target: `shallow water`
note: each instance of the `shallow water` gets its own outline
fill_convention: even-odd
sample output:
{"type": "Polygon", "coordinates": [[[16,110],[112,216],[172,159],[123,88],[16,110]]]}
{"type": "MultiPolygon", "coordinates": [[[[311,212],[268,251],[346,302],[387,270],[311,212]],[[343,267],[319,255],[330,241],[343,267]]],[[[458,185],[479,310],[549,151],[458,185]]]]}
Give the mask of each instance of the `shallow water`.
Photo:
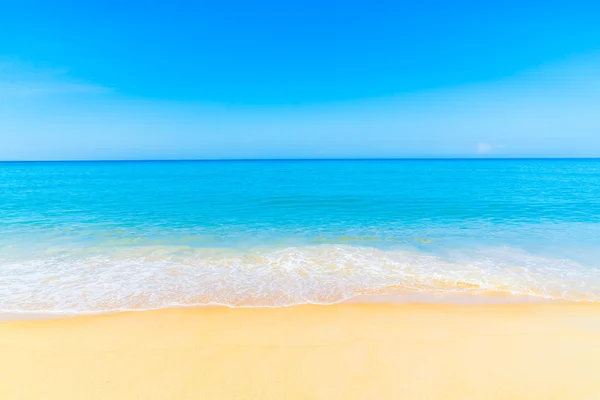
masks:
{"type": "Polygon", "coordinates": [[[224,304],[234,306],[279,306],[306,303],[332,303],[362,294],[404,290],[420,292],[473,292],[490,291],[552,299],[600,302],[600,160],[396,160],[340,161],[96,162],[49,163],[0,163],[0,310],[7,312],[30,311],[100,311],[155,308],[177,305],[224,304]]]}

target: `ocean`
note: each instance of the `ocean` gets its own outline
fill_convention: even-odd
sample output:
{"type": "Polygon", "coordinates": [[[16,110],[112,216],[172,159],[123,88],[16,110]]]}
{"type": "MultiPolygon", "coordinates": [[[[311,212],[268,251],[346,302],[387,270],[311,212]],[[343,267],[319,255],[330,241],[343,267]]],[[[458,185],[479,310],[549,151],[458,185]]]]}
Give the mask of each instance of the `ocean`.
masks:
{"type": "Polygon", "coordinates": [[[235,307],[260,306],[274,307],[308,303],[330,304],[364,294],[409,293],[501,293],[580,302],[600,302],[600,160],[491,160],[284,160],[232,161],[0,162],[0,312],[93,312],[217,304],[235,307]]]}

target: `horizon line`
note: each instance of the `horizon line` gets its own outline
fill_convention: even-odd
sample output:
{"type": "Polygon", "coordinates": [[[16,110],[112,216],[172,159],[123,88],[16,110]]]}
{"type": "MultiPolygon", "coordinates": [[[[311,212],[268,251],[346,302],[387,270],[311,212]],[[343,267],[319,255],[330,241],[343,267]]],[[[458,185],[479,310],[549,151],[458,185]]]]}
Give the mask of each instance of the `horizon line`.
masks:
{"type": "Polygon", "coordinates": [[[328,158],[216,158],[214,159],[208,158],[157,159],[75,159],[53,160],[0,160],[0,163],[49,163],[108,162],[241,162],[280,161],[405,161],[415,161],[420,160],[424,161],[449,160],[553,160],[600,160],[600,156],[586,157],[570,157],[567,156],[563,157],[350,157],[328,158]]]}

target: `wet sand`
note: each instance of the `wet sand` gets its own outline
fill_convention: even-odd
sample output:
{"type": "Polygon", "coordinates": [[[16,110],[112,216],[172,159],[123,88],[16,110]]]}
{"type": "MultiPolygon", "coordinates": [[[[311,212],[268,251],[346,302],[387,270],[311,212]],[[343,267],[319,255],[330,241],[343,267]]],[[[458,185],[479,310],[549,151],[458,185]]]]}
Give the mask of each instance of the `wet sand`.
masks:
{"type": "Polygon", "coordinates": [[[303,306],[269,309],[194,308],[122,313],[68,318],[0,322],[0,399],[258,399],[262,400],[311,399],[595,399],[600,391],[600,304],[390,304],[371,302],[320,306],[303,306]]]}

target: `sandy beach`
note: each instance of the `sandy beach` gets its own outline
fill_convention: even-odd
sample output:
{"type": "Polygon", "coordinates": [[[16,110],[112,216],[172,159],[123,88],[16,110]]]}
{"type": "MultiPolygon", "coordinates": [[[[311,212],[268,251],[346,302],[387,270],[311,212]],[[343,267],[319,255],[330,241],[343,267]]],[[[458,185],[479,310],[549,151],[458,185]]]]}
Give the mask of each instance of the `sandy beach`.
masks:
{"type": "Polygon", "coordinates": [[[413,305],[369,303],[265,309],[232,309],[226,308],[172,309],[55,319],[0,322],[0,398],[7,399],[325,399],[594,399],[600,391],[600,305],[586,304],[471,305],[413,305]]]}

